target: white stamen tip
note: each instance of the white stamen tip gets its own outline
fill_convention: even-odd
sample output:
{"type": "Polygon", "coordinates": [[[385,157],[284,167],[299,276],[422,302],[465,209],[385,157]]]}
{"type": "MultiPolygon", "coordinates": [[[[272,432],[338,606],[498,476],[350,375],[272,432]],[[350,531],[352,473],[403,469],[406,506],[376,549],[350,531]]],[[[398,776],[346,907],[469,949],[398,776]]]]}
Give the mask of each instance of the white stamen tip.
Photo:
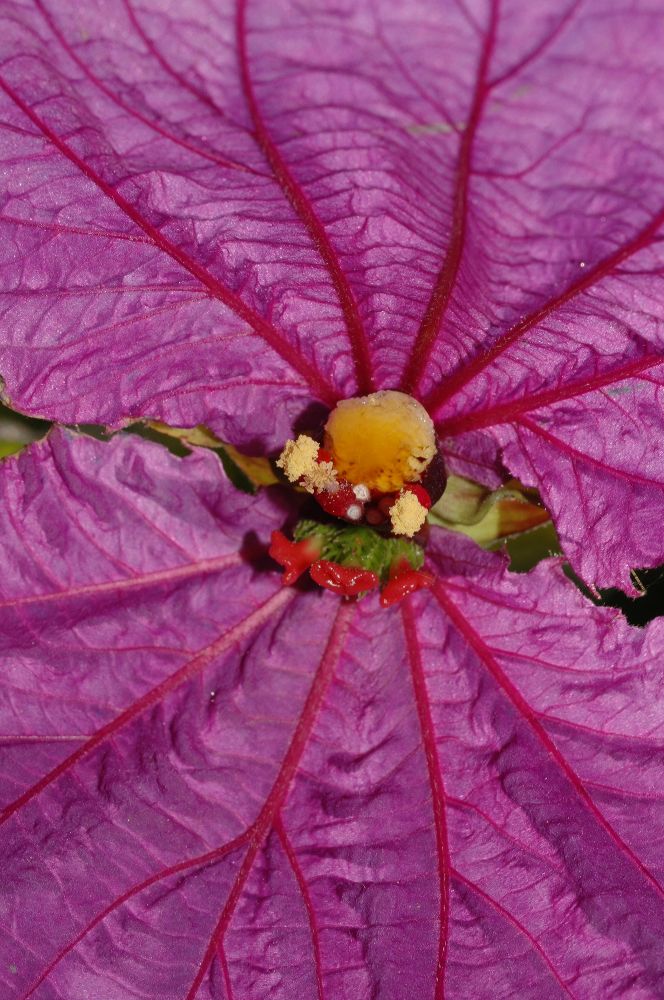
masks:
{"type": "Polygon", "coordinates": [[[358,484],[353,487],[353,491],[355,496],[359,501],[363,502],[367,502],[370,498],[371,494],[369,489],[366,485],[362,484],[358,484]]]}
{"type": "Polygon", "coordinates": [[[358,504],[352,504],[347,508],[346,513],[346,517],[351,520],[355,521],[359,521],[362,516],[362,507],[358,504]]]}

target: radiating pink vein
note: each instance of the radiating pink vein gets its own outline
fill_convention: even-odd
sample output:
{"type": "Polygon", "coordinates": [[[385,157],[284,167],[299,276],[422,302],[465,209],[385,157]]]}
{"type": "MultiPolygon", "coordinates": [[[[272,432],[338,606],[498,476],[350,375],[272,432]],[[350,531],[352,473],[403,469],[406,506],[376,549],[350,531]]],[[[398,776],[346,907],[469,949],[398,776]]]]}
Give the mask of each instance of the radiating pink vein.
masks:
{"type": "Polygon", "coordinates": [[[417,710],[430,783],[435,832],[440,893],[439,914],[439,934],[438,955],[434,993],[435,1000],[444,1000],[445,972],[449,934],[449,876],[450,866],[445,807],[445,793],[428,693],[420,653],[420,644],[411,603],[405,600],[402,605],[402,616],[417,710]]]}
{"type": "Polygon", "coordinates": [[[664,889],[655,877],[613,827],[596,805],[580,778],[548,734],[537,715],[505,673],[491,651],[450,597],[442,582],[438,580],[434,589],[435,596],[446,615],[486,668],[504,694],[531,730],[546,752],[559,768],[576,794],[599,825],[623,854],[664,900],[664,889]]]}
{"type": "Polygon", "coordinates": [[[127,708],[98,730],[77,749],[7,806],[0,814],[0,824],[2,824],[105,741],[114,736],[139,715],[163,701],[168,694],[203,670],[211,663],[235,644],[240,642],[293,599],[295,593],[281,587],[276,593],[246,618],[199,652],[168,677],[136,700],[127,708]]]}
{"type": "Polygon", "coordinates": [[[131,887],[116,898],[93,918],[87,924],[77,935],[65,944],[43,970],[20,1000],[27,1000],[60,962],[97,926],[122,905],[151,886],[173,875],[178,874],[192,868],[211,864],[244,845],[251,835],[252,827],[248,827],[242,834],[225,844],[208,852],[164,868],[131,887]]]}
{"type": "Polygon", "coordinates": [[[54,735],[44,734],[23,735],[19,734],[0,734],[0,745],[41,744],[47,743],[70,742],[82,742],[89,738],[87,734],[54,735]]]}
{"type": "Polygon", "coordinates": [[[474,894],[483,900],[485,904],[495,911],[506,921],[516,928],[527,941],[529,945],[539,956],[544,962],[560,987],[570,997],[574,998],[574,995],[556,970],[552,962],[538,941],[519,920],[496,900],[485,892],[475,883],[468,879],[455,869],[452,869],[452,879],[468,888],[474,894]]]}
{"type": "Polygon", "coordinates": [[[122,295],[154,292],[160,294],[165,292],[184,293],[191,297],[187,301],[200,301],[211,297],[206,289],[188,287],[185,283],[177,284],[157,283],[155,284],[95,285],[62,287],[22,288],[0,289],[0,295],[23,298],[35,298],[47,296],[58,299],[70,297],[110,294],[122,295]]]}
{"type": "Polygon", "coordinates": [[[135,30],[153,57],[165,71],[170,76],[184,89],[188,91],[216,114],[223,119],[227,117],[222,108],[207,94],[193,84],[188,76],[179,72],[169,63],[143,28],[129,0],[122,0],[128,16],[135,30]]]}
{"type": "Polygon", "coordinates": [[[489,85],[492,89],[513,78],[518,75],[529,65],[539,58],[546,49],[550,48],[553,43],[568,25],[581,6],[583,0],[573,0],[569,7],[565,10],[552,30],[530,51],[515,64],[496,77],[490,80],[489,85]]]}
{"type": "Polygon", "coordinates": [[[530,330],[554,314],[574,298],[590,288],[609,275],[622,263],[651,243],[664,223],[664,208],[630,240],[585,272],[564,291],[527,316],[497,339],[493,346],[466,363],[427,396],[423,402],[431,416],[436,419],[442,407],[456,395],[463,387],[474,379],[530,330]]]}
{"type": "Polygon", "coordinates": [[[340,605],[332,626],[325,650],[316,672],[292,737],[271,790],[255,822],[247,851],[241,864],[185,1000],[194,1000],[199,988],[222,941],[257,855],[283,804],[312,730],[320,707],[341,655],[356,607],[351,603],[344,603],[340,605]]]}
{"type": "MultiPolygon", "coordinates": [[[[241,83],[254,128],[252,136],[271,169],[276,181],[304,224],[331,277],[346,322],[359,392],[364,393],[373,391],[374,386],[367,340],[354,295],[325,229],[304,191],[294,178],[267,129],[256,100],[249,68],[245,25],[246,0],[239,0],[237,7],[237,35],[241,83]]],[[[144,31],[128,0],[123,0],[132,23],[154,57],[169,75],[217,114],[224,116],[223,111],[216,102],[175,69],[164,57],[144,31]]]]}
{"type": "Polygon", "coordinates": [[[459,799],[446,792],[445,799],[446,805],[460,811],[471,812],[480,817],[483,822],[489,826],[502,838],[523,853],[529,855],[542,865],[564,875],[566,871],[563,865],[553,858],[550,858],[526,844],[510,833],[475,803],[469,800],[459,799]]]}
{"type": "Polygon", "coordinates": [[[278,836],[297,882],[306,912],[310,930],[314,959],[314,966],[316,979],[318,1000],[324,1000],[322,966],[319,935],[314,909],[308,885],[295,851],[286,831],[281,814],[278,814],[275,819],[273,826],[278,836]]]}
{"type": "MultiPolygon", "coordinates": [[[[251,135],[271,169],[276,181],[304,224],[329,273],[339,300],[347,328],[355,369],[358,392],[363,393],[371,392],[375,388],[367,339],[354,295],[325,229],[304,191],[292,175],[278,148],[270,136],[257,103],[249,68],[246,32],[246,0],[238,0],[236,19],[241,84],[254,129],[251,135]]],[[[154,57],[169,75],[217,114],[224,116],[224,112],[211,97],[196,87],[167,61],[145,32],[128,0],[124,0],[128,15],[136,29],[154,57]]]]}
{"type": "Polygon", "coordinates": [[[229,158],[224,157],[212,150],[206,150],[184,138],[171,133],[157,122],[151,120],[137,110],[123,101],[116,90],[109,87],[98,77],[91,70],[81,58],[60,29],[51,12],[47,9],[42,0],[33,0],[53,34],[63,49],[90,81],[109,99],[126,113],[166,139],[213,163],[229,169],[255,173],[252,169],[229,158]]]}
{"type": "Polygon", "coordinates": [[[119,240],[143,244],[147,246],[154,246],[153,241],[144,236],[131,233],[122,233],[109,230],[90,230],[82,227],[24,218],[10,215],[6,213],[0,213],[0,222],[6,221],[20,226],[42,230],[50,230],[59,235],[79,235],[94,238],[119,240]]]}
{"type": "Polygon", "coordinates": [[[367,394],[375,389],[368,346],[355,297],[327,233],[312,204],[301,185],[296,181],[267,128],[255,96],[249,65],[247,46],[246,13],[247,0],[237,0],[236,13],[236,28],[241,84],[254,127],[256,140],[282,191],[304,224],[330,275],[339,300],[346,324],[355,370],[359,394],[367,394]]]}
{"type": "Polygon", "coordinates": [[[93,583],[63,590],[6,599],[0,601],[0,609],[22,607],[31,605],[61,601],[111,592],[129,591],[143,587],[172,582],[192,576],[202,576],[219,572],[224,569],[241,565],[242,557],[236,553],[209,559],[204,559],[176,567],[100,583],[93,583]]]}
{"type": "Polygon", "coordinates": [[[433,289],[400,385],[405,392],[415,393],[427,363],[455,284],[463,253],[466,234],[469,184],[472,167],[472,155],[474,142],[489,90],[487,83],[487,75],[496,37],[499,6],[499,0],[492,0],[489,20],[478,65],[476,85],[466,128],[460,142],[455,175],[455,188],[453,199],[451,232],[447,251],[433,289]]]}
{"type": "Polygon", "coordinates": [[[586,735],[600,737],[610,741],[627,743],[631,749],[639,745],[650,753],[664,751],[664,740],[653,735],[648,734],[616,731],[605,728],[600,729],[596,727],[578,722],[553,714],[549,711],[541,711],[534,714],[547,721],[552,729],[565,730],[571,730],[586,735]]]}
{"type": "Polygon", "coordinates": [[[281,335],[272,325],[245,303],[243,299],[183,250],[174,244],[155,226],[142,216],[138,209],[128,201],[69,146],[1,76],[0,86],[8,96],[58,150],[138,227],[149,236],[153,244],[190,273],[219,300],[246,322],[265,342],[302,376],[317,397],[331,405],[336,402],[337,396],[333,388],[313,366],[303,358],[302,354],[281,335]]]}
{"type": "Polygon", "coordinates": [[[217,953],[222,970],[227,996],[227,1000],[233,1000],[233,991],[231,978],[225,951],[223,947],[223,942],[220,942],[217,949],[217,953]]]}
{"type": "Polygon", "coordinates": [[[529,431],[535,436],[539,437],[569,457],[571,461],[577,463],[581,461],[597,468],[606,473],[633,485],[638,484],[648,487],[664,487],[664,482],[656,479],[640,475],[634,471],[627,471],[596,458],[586,452],[582,452],[527,418],[521,418],[518,422],[521,426],[529,431]]]}
{"type": "Polygon", "coordinates": [[[440,436],[453,436],[464,432],[498,424],[511,422],[520,416],[540,408],[603,388],[647,371],[664,363],[664,355],[657,354],[641,358],[629,363],[553,389],[525,396],[521,398],[445,419],[437,423],[436,428],[440,436]]]}

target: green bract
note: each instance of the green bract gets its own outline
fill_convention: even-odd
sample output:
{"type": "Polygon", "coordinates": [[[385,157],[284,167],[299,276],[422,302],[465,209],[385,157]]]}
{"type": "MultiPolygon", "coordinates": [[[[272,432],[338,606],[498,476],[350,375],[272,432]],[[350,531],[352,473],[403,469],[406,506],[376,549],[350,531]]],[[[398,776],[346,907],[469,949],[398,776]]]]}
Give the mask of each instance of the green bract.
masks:
{"type": "Polygon", "coordinates": [[[368,526],[326,523],[322,523],[309,519],[303,519],[298,522],[293,534],[294,540],[299,541],[314,537],[322,544],[320,559],[346,566],[361,567],[376,573],[382,583],[387,582],[392,565],[405,559],[413,569],[420,569],[424,561],[424,552],[420,545],[402,538],[384,537],[368,526]]]}

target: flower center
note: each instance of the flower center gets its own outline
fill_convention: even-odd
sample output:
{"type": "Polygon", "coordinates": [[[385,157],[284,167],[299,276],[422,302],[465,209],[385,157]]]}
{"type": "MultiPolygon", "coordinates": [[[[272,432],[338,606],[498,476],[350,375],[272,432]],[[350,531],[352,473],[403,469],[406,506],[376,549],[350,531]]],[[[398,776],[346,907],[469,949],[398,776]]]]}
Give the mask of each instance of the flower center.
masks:
{"type": "Polygon", "coordinates": [[[444,486],[444,471],[437,450],[434,426],[426,411],[415,399],[397,391],[382,391],[370,395],[341,401],[330,414],[324,429],[323,448],[314,438],[304,435],[287,442],[277,462],[289,480],[314,495],[320,506],[329,514],[355,523],[365,521],[379,531],[413,538],[423,526],[433,499],[437,500],[444,486]],[[437,465],[438,469],[435,481],[424,482],[428,469],[437,465]]]}
{"type": "Polygon", "coordinates": [[[314,582],[349,597],[360,595],[382,584],[381,602],[386,606],[415,589],[431,584],[431,576],[421,570],[427,513],[432,504],[440,498],[445,486],[445,469],[438,450],[433,422],[419,402],[399,391],[384,391],[342,401],[331,411],[320,439],[304,434],[287,441],[276,463],[289,481],[313,496],[320,510],[298,523],[292,543],[275,531],[269,553],[285,568],[284,584],[293,583],[307,568],[314,582]]]}

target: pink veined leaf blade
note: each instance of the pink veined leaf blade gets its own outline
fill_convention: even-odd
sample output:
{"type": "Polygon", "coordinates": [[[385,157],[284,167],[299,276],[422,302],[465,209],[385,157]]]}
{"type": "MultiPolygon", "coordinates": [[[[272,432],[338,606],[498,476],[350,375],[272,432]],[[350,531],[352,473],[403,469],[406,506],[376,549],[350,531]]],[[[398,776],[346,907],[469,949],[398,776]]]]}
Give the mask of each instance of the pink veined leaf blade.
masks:
{"type": "Polygon", "coordinates": [[[610,995],[656,996],[664,980],[661,768],[662,629],[630,630],[615,612],[592,607],[550,562],[525,578],[505,573],[501,560],[442,530],[434,533],[429,563],[439,582],[402,609],[382,611],[375,598],[345,606],[328,594],[280,588],[278,571],[263,556],[284,509],[271,490],[254,499],[231,490],[211,454],[178,459],[139,439],[120,436],[107,443],[58,431],[0,469],[0,514],[11,571],[2,582],[3,689],[0,742],[3,933],[0,980],[7,995],[44,1000],[140,997],[287,997],[398,1000],[408,986],[422,998],[501,996],[603,998],[610,995]]]}

